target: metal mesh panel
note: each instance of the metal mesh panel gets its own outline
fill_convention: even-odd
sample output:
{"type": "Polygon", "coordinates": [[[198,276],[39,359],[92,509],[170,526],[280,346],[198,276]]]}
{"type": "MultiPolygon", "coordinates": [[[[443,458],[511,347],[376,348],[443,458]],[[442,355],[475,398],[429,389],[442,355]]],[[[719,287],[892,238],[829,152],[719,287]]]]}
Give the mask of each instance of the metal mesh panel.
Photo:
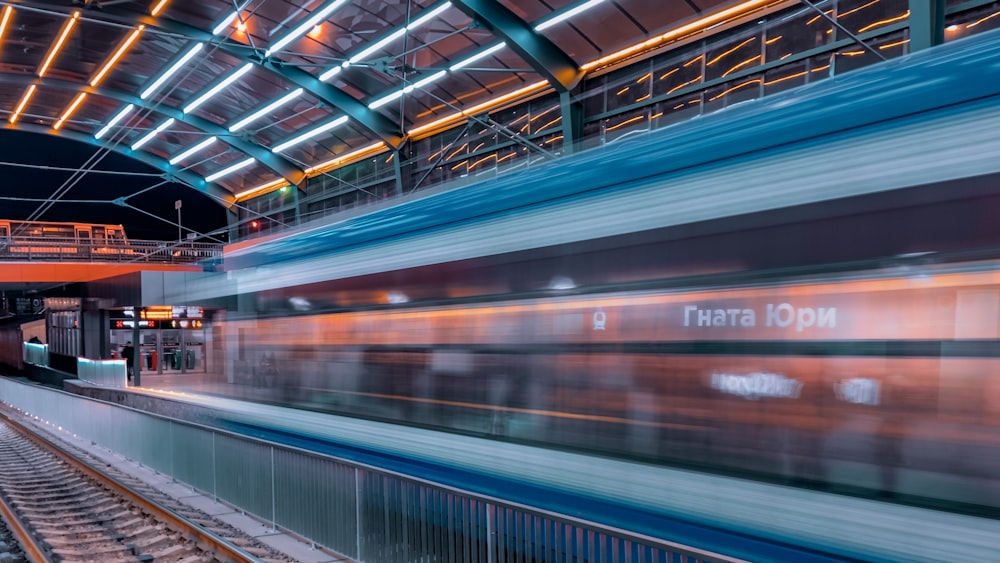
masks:
{"type": "Polygon", "coordinates": [[[486,504],[481,501],[388,476],[367,472],[359,472],[361,477],[361,526],[360,535],[361,553],[359,559],[365,561],[398,562],[418,560],[453,563],[487,563],[488,543],[486,504]]]}
{"type": "Polygon", "coordinates": [[[298,452],[275,449],[275,519],[277,525],[290,529],[334,550],[352,557],[357,557],[357,502],[355,469],[344,464],[298,452]]]}
{"type": "Polygon", "coordinates": [[[217,497],[273,522],[273,475],[271,446],[222,434],[215,437],[216,459],[215,476],[217,497]]]}

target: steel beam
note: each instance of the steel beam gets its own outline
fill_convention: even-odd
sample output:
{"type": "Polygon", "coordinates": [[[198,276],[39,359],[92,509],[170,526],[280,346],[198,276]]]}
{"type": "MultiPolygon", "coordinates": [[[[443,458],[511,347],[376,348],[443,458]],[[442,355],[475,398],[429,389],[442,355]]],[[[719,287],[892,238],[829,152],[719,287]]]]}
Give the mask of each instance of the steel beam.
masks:
{"type": "MultiPolygon", "coordinates": [[[[154,111],[167,117],[173,118],[177,121],[186,123],[197,129],[216,136],[233,147],[253,157],[292,184],[299,184],[305,177],[305,172],[286,159],[261,146],[229,133],[226,129],[209,121],[190,114],[184,114],[180,109],[160,104],[154,111]]],[[[96,88],[70,81],[51,78],[39,79],[30,75],[0,73],[0,84],[26,87],[34,82],[41,88],[86,92],[91,95],[114,99],[124,104],[129,102],[139,108],[143,108],[146,103],[137,96],[109,88],[96,88]]],[[[125,150],[124,154],[138,158],[142,151],[125,150]]]]}
{"type": "Polygon", "coordinates": [[[583,74],[574,60],[546,37],[535,32],[533,28],[509,9],[495,0],[452,0],[453,5],[506,40],[508,45],[545,78],[560,92],[571,90],[580,80],[583,74]]]}
{"type": "MultiPolygon", "coordinates": [[[[217,46],[219,50],[242,61],[251,62],[276,72],[330,106],[337,108],[372,132],[378,138],[393,147],[401,146],[405,134],[388,117],[369,109],[366,105],[340,89],[321,82],[312,75],[304,71],[281,66],[279,60],[269,64],[249,46],[227,39],[213,36],[210,31],[201,29],[164,17],[152,17],[109,4],[100,6],[99,10],[85,10],[80,17],[132,27],[137,23],[145,24],[150,30],[185,37],[195,41],[210,42],[217,46]]],[[[69,3],[58,3],[40,0],[13,0],[17,4],[69,15],[76,8],[69,3]]]]}
{"type": "Polygon", "coordinates": [[[206,183],[203,178],[190,172],[177,170],[165,160],[154,156],[150,153],[139,153],[130,150],[125,146],[96,139],[91,135],[64,128],[57,130],[45,126],[24,122],[13,124],[5,121],[4,128],[10,130],[46,135],[67,139],[109,150],[138,161],[162,172],[165,178],[174,180],[187,185],[208,195],[213,199],[232,200],[232,194],[227,190],[213,183],[206,183]]]}

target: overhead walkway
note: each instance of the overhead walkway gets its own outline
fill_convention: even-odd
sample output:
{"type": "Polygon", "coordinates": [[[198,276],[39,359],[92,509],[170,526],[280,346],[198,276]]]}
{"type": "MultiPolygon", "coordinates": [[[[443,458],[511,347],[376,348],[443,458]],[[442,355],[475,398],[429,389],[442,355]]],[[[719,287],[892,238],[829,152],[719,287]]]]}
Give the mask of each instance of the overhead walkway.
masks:
{"type": "Polygon", "coordinates": [[[143,271],[198,272],[221,261],[223,245],[211,243],[132,240],[118,245],[100,244],[95,241],[83,242],[67,239],[20,237],[0,237],[0,285],[58,284],[92,281],[113,276],[143,271]]]}

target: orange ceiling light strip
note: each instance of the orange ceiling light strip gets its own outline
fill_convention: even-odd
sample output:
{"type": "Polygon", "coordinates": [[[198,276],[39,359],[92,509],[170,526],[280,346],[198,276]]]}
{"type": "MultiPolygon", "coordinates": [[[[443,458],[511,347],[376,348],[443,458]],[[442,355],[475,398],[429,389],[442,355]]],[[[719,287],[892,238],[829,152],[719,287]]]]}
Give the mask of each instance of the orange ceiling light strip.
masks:
{"type": "Polygon", "coordinates": [[[37,73],[39,77],[44,77],[55,57],[59,52],[64,44],[69,34],[73,28],[80,15],[80,11],[73,11],[72,17],[68,18],[57,40],[50,49],[49,52],[37,73]]]}
{"type": "MultiPolygon", "coordinates": [[[[613,63],[660,46],[665,43],[706,29],[729,19],[743,16],[764,7],[780,2],[780,0],[748,0],[741,3],[678,27],[667,32],[582,65],[580,70],[587,71],[613,63]]],[[[461,119],[503,104],[515,98],[535,92],[549,85],[547,81],[541,81],[478,105],[414,128],[407,132],[411,137],[441,128],[461,119]]]]}
{"type": "Polygon", "coordinates": [[[95,87],[100,83],[117,62],[134,43],[145,29],[145,25],[139,25],[124,41],[110,58],[93,77],[90,82],[90,86],[95,87]]]}
{"type": "Polygon", "coordinates": [[[377,142],[372,144],[351,152],[340,155],[330,160],[304,170],[307,175],[318,174],[344,164],[351,160],[370,155],[384,150],[386,146],[384,142],[377,142]]]}
{"type": "Polygon", "coordinates": [[[745,15],[750,12],[775,3],[775,0],[749,0],[691,22],[644,41],[620,50],[616,52],[581,65],[581,70],[587,71],[613,63],[659,46],[665,43],[696,32],[702,31],[709,27],[723,22],[728,19],[745,15]]]}
{"type": "Polygon", "coordinates": [[[24,109],[35,92],[36,90],[36,84],[31,84],[23,95],[14,112],[9,118],[9,122],[13,124],[16,122],[20,114],[24,109]]]}
{"type": "Polygon", "coordinates": [[[12,16],[13,12],[13,7],[10,5],[8,5],[4,8],[2,16],[0,16],[0,40],[2,40],[5,31],[12,16]]]}
{"type": "Polygon", "coordinates": [[[543,80],[509,93],[492,99],[488,101],[420,126],[414,128],[408,131],[409,136],[415,135],[436,129],[450,123],[500,105],[509,101],[525,95],[548,87],[549,83],[543,80]]]}
{"type": "Polygon", "coordinates": [[[168,0],[159,0],[154,6],[151,10],[150,15],[156,17],[162,10],[167,4],[168,0]]]}
{"type": "Polygon", "coordinates": [[[239,193],[234,194],[234,200],[237,201],[252,195],[262,195],[266,191],[273,191],[290,185],[288,181],[283,178],[278,179],[273,181],[239,193]]]}
{"type": "Polygon", "coordinates": [[[60,117],[58,121],[54,124],[53,129],[57,130],[61,128],[64,123],[78,108],[86,97],[88,93],[80,92],[60,117]]]}

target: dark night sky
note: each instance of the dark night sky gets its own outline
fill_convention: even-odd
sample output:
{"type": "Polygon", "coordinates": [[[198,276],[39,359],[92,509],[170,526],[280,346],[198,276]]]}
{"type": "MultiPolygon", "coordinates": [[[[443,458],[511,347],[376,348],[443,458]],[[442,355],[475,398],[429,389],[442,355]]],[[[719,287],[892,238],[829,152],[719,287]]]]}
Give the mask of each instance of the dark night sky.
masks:
{"type": "MultiPolygon", "coordinates": [[[[96,200],[98,203],[64,202],[56,203],[41,216],[40,220],[123,224],[127,235],[132,239],[177,240],[175,200],[182,200],[182,226],[204,233],[223,228],[226,224],[225,208],[195,189],[182,184],[168,183],[127,200],[129,204],[153,215],[111,203],[116,198],[128,196],[163,181],[160,177],[99,174],[92,172],[87,174],[60,199],[67,200],[96,200]],[[167,219],[169,223],[155,217],[167,219]]],[[[16,201],[7,198],[47,198],[57,191],[72,175],[72,171],[56,171],[10,166],[11,163],[79,169],[100,149],[96,146],[39,134],[0,129],[0,219],[24,219],[42,205],[41,201],[16,201]]],[[[110,152],[93,169],[134,173],[159,174],[157,170],[117,153],[110,152]]]]}

